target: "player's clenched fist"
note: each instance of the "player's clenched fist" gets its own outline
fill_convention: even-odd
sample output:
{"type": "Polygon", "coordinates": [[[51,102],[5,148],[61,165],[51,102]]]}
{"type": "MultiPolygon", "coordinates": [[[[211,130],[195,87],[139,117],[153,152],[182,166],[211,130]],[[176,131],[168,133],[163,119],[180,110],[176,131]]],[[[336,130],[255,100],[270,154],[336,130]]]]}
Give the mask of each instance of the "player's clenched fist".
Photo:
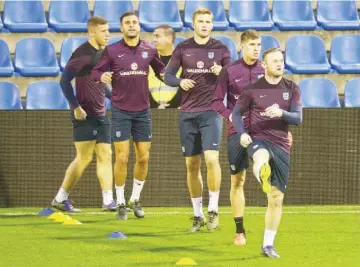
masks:
{"type": "Polygon", "coordinates": [[[74,116],[76,120],[86,120],[87,114],[82,108],[80,105],[79,107],[75,108],[74,111],[74,116]]]}
{"type": "Polygon", "coordinates": [[[240,144],[245,148],[249,146],[252,142],[252,140],[250,136],[246,133],[243,133],[240,138],[240,144]]]}
{"type": "Polygon", "coordinates": [[[211,70],[216,76],[219,75],[220,72],[222,68],[222,66],[217,64],[215,61],[214,64],[211,68],[211,70]]]}
{"type": "Polygon", "coordinates": [[[102,83],[111,84],[112,80],[112,76],[113,72],[106,72],[102,74],[100,79],[102,83]]]}
{"type": "Polygon", "coordinates": [[[187,91],[194,87],[195,83],[196,82],[190,79],[182,79],[180,83],[180,87],[184,90],[187,91]]]}

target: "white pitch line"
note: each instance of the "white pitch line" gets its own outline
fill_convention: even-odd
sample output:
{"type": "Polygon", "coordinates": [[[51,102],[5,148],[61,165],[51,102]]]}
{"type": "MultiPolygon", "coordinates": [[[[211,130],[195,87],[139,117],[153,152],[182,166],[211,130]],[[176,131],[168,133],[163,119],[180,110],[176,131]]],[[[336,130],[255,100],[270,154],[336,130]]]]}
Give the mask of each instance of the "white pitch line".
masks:
{"type": "MultiPolygon", "coordinates": [[[[360,214],[360,210],[330,210],[326,211],[316,210],[311,210],[307,211],[283,211],[283,214],[360,214]]],[[[181,215],[192,214],[192,212],[186,212],[178,211],[168,212],[164,211],[166,212],[146,212],[147,215],[181,215]]],[[[32,212],[26,212],[22,213],[18,212],[20,213],[0,213],[0,217],[3,216],[33,216],[38,215],[38,213],[32,212]]],[[[80,213],[68,213],[66,214],[81,215],[105,215],[114,214],[111,212],[82,212],[80,213]]],[[[265,211],[247,211],[246,214],[265,214],[265,211]]],[[[218,213],[222,214],[231,214],[231,211],[224,211],[218,213]]]]}

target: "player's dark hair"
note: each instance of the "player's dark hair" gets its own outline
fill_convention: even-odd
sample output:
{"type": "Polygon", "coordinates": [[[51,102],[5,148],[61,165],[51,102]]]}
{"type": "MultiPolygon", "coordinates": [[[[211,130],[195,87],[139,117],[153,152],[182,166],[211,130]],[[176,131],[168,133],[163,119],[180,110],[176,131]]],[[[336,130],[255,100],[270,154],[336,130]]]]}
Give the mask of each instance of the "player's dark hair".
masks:
{"type": "Polygon", "coordinates": [[[91,27],[95,26],[108,24],[108,21],[102,17],[100,16],[93,16],[88,20],[87,25],[88,28],[91,27]]]}
{"type": "Polygon", "coordinates": [[[211,20],[213,20],[213,14],[210,9],[206,8],[199,8],[201,9],[197,9],[193,14],[192,21],[195,22],[196,16],[199,15],[211,15],[211,20]]]}
{"type": "Polygon", "coordinates": [[[131,16],[135,16],[138,17],[136,13],[134,12],[125,12],[120,18],[120,23],[121,25],[125,17],[131,16]]]}
{"type": "Polygon", "coordinates": [[[264,52],[262,58],[263,63],[264,62],[267,56],[268,55],[275,52],[280,52],[282,53],[281,49],[276,47],[268,49],[265,51],[264,52]]]}
{"type": "Polygon", "coordinates": [[[172,42],[174,43],[176,36],[176,34],[172,27],[168,25],[160,25],[156,27],[155,30],[157,29],[161,29],[163,30],[165,35],[167,36],[171,36],[172,38],[172,42]]]}
{"type": "Polygon", "coordinates": [[[243,44],[248,41],[251,40],[255,40],[260,39],[260,35],[256,30],[250,29],[251,30],[247,30],[242,33],[240,37],[241,41],[241,44],[243,44]]]}

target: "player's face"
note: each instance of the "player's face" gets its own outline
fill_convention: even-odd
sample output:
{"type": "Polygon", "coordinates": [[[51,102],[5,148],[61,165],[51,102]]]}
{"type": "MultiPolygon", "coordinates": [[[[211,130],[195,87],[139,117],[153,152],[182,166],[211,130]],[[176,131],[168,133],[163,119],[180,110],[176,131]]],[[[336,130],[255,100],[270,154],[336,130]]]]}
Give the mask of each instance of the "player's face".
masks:
{"type": "Polygon", "coordinates": [[[121,30],[124,36],[128,37],[129,38],[135,38],[139,36],[140,30],[140,25],[137,16],[133,15],[123,18],[121,26],[121,30]]]}
{"type": "Polygon", "coordinates": [[[252,40],[248,40],[244,42],[245,43],[241,45],[242,49],[242,53],[244,58],[246,58],[250,60],[257,60],[259,57],[261,49],[261,39],[256,39],[252,40]]]}
{"type": "Polygon", "coordinates": [[[264,67],[267,74],[268,75],[276,78],[282,76],[284,72],[284,59],[283,55],[280,51],[276,51],[278,52],[271,53],[267,55],[264,63],[264,67]]]}
{"type": "Polygon", "coordinates": [[[212,15],[206,14],[200,14],[196,16],[193,22],[193,25],[195,34],[203,38],[206,38],[210,35],[213,28],[213,20],[212,15]]]}
{"type": "Polygon", "coordinates": [[[170,35],[166,35],[164,31],[164,29],[156,29],[153,34],[153,38],[155,46],[157,50],[163,50],[170,46],[172,46],[172,38],[170,35]]]}
{"type": "Polygon", "coordinates": [[[100,46],[106,46],[110,37],[109,29],[109,25],[107,24],[103,25],[98,25],[95,27],[94,28],[93,32],[94,32],[93,36],[94,36],[96,43],[100,46]]]}

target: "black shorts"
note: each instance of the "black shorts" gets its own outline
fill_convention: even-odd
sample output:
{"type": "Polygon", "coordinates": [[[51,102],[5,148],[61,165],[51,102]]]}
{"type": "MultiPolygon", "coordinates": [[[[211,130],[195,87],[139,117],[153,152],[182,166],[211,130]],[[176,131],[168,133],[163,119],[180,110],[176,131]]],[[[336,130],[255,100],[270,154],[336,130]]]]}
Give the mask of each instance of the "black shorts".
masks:
{"type": "Polygon", "coordinates": [[[151,118],[150,109],[143,111],[136,112],[119,110],[112,106],[112,130],[111,128],[112,141],[115,142],[124,141],[130,139],[130,136],[132,136],[134,142],[150,142],[152,139],[152,125],[151,118]]]}
{"type": "Polygon", "coordinates": [[[246,148],[242,147],[240,143],[240,134],[235,134],[227,137],[227,148],[228,160],[230,167],[230,171],[232,175],[237,174],[246,169],[247,169],[249,164],[248,159],[248,154],[246,148]]]}
{"type": "Polygon", "coordinates": [[[271,168],[271,185],[276,186],[280,191],[284,193],[286,189],[289,178],[290,162],[290,154],[288,153],[278,146],[268,141],[264,140],[253,140],[253,143],[250,144],[248,148],[248,153],[251,158],[255,152],[260,149],[266,149],[270,155],[270,159],[269,164],[271,168]]]}
{"type": "Polygon", "coordinates": [[[89,116],[84,120],[76,120],[72,111],[70,116],[72,121],[73,127],[73,138],[74,142],[91,141],[96,141],[96,143],[111,143],[110,126],[110,121],[108,116],[89,116]]]}
{"type": "Polygon", "coordinates": [[[222,118],[217,112],[213,111],[206,111],[202,112],[180,112],[179,119],[179,124],[180,138],[182,149],[183,155],[186,157],[198,155],[202,154],[203,151],[210,150],[219,150],[220,148],[222,132],[222,118]]]}

